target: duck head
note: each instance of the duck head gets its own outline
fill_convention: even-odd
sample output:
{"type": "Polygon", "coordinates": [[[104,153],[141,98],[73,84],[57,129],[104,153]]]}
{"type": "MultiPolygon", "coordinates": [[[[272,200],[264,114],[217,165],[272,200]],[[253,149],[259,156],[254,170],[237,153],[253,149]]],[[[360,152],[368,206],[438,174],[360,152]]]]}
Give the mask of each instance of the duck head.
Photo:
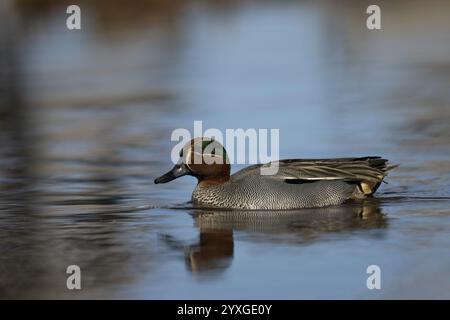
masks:
{"type": "Polygon", "coordinates": [[[180,158],[174,167],[170,171],[154,180],[154,184],[166,183],[182,176],[189,175],[196,177],[199,182],[212,183],[222,183],[226,181],[230,178],[230,164],[224,147],[218,142],[209,138],[202,137],[193,139],[186,144],[179,153],[180,158]]]}

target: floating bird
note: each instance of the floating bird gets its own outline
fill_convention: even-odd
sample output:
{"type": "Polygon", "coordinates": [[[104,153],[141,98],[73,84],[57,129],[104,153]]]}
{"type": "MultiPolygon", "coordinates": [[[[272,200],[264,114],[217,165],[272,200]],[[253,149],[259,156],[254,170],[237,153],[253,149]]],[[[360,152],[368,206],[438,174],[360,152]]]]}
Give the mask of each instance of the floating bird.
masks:
{"type": "Polygon", "coordinates": [[[361,199],[372,195],[378,188],[388,172],[396,166],[389,166],[387,160],[377,156],[346,158],[316,159],[291,159],[263,164],[251,165],[230,176],[230,165],[225,148],[215,140],[203,137],[193,139],[184,146],[180,153],[180,158],[173,169],[155,180],[156,184],[168,182],[185,175],[197,177],[198,183],[192,194],[192,201],[196,206],[232,209],[281,210],[288,209],[322,207],[341,204],[350,199],[361,199]],[[261,175],[261,169],[276,165],[279,171],[271,175],[261,175]]]}

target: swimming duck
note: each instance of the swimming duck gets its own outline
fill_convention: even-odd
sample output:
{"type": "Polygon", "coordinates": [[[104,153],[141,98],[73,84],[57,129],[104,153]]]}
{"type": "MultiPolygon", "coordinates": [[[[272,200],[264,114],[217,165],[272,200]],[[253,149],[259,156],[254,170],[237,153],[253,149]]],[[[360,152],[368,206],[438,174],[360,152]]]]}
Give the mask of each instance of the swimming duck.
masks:
{"type": "Polygon", "coordinates": [[[388,166],[388,160],[375,156],[351,158],[316,159],[290,159],[277,161],[278,171],[272,175],[261,175],[261,169],[275,163],[251,165],[230,176],[230,165],[225,148],[215,140],[203,137],[193,139],[184,146],[179,155],[179,160],[173,169],[155,180],[155,184],[166,183],[182,176],[189,175],[197,177],[198,183],[192,194],[192,200],[195,205],[206,207],[237,209],[262,209],[281,210],[288,209],[321,207],[340,204],[350,199],[360,199],[370,196],[376,191],[387,174],[394,166],[388,166]]]}

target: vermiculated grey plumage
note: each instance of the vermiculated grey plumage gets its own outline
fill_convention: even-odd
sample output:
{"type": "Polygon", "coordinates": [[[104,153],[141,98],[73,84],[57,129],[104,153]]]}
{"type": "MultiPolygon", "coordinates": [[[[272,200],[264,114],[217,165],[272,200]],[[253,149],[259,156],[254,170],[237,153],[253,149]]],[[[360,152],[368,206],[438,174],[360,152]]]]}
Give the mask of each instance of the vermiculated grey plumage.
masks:
{"type": "Polygon", "coordinates": [[[260,167],[269,165],[254,165],[246,168],[232,175],[230,179],[224,183],[205,186],[201,184],[197,185],[192,195],[193,202],[197,205],[227,208],[252,209],[285,209],[319,207],[340,204],[351,198],[360,198],[375,192],[385,176],[387,171],[394,167],[387,167],[387,160],[379,157],[366,157],[362,158],[312,159],[301,159],[284,160],[278,161],[279,169],[276,175],[260,175],[260,167]]]}

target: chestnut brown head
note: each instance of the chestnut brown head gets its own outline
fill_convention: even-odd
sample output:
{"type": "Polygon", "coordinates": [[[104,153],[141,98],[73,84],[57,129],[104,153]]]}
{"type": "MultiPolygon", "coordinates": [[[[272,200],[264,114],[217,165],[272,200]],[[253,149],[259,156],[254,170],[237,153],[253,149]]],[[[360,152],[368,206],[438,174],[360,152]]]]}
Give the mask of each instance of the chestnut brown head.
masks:
{"type": "Polygon", "coordinates": [[[230,164],[224,147],[218,142],[209,138],[202,137],[193,139],[186,144],[180,152],[180,157],[177,163],[171,170],[154,181],[156,184],[168,182],[185,175],[190,175],[195,177],[200,181],[204,181],[221,183],[229,179],[230,175],[230,164]]]}

